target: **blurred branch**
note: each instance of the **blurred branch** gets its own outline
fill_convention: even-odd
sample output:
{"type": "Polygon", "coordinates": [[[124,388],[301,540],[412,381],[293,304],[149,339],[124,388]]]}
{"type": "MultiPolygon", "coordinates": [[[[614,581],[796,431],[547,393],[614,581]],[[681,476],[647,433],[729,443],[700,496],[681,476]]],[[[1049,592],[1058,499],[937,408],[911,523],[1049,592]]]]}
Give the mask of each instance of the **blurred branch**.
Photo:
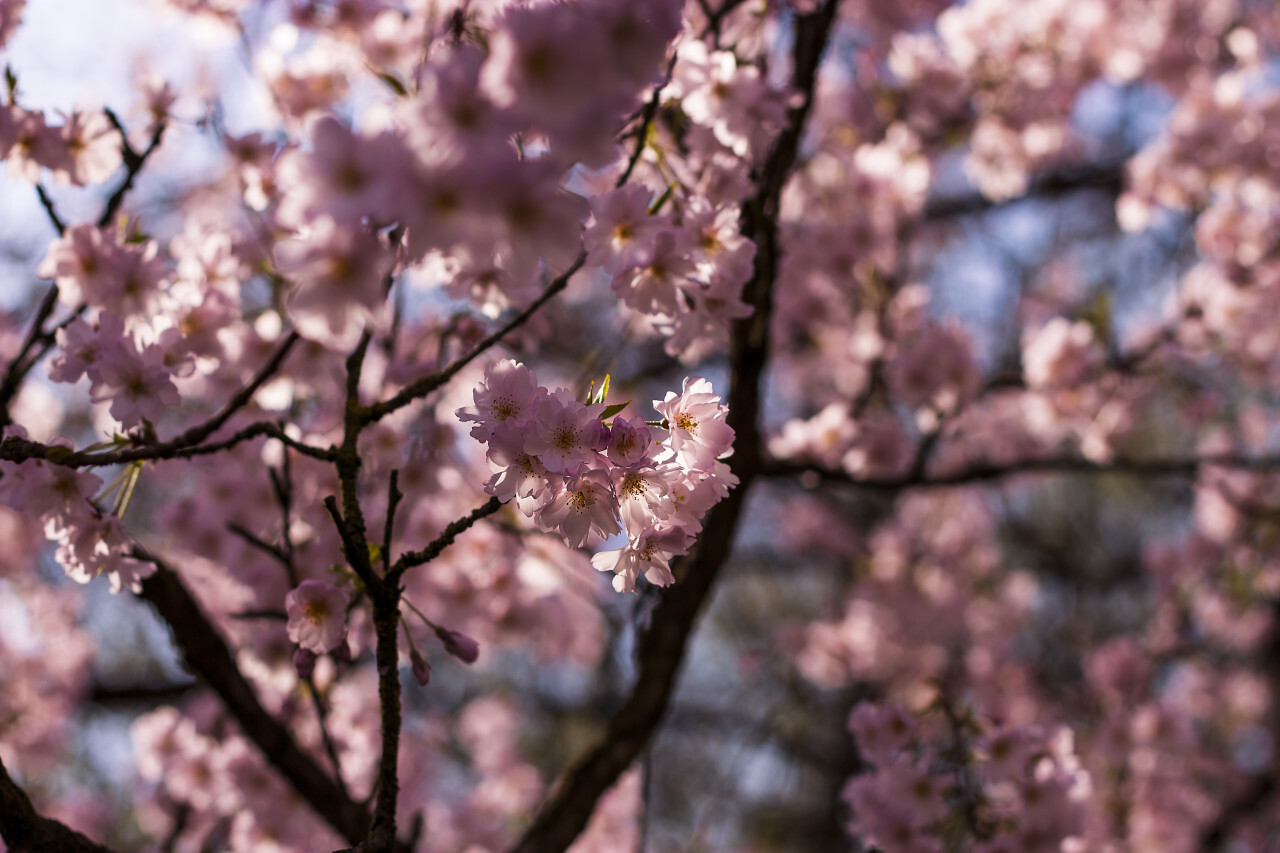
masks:
{"type": "Polygon", "coordinates": [[[127,194],[133,186],[135,180],[149,158],[161,143],[166,127],[165,122],[161,121],[156,124],[147,148],[139,153],[129,141],[126,128],[115,113],[109,109],[104,109],[105,115],[121,136],[121,153],[126,172],[123,180],[108,200],[97,222],[98,227],[108,227],[118,212],[127,194]]]}
{"type": "Polygon", "coordinates": [[[1197,475],[1202,468],[1210,466],[1251,471],[1262,473],[1280,471],[1280,457],[1250,457],[1231,455],[1209,455],[1180,459],[1115,460],[1101,463],[1077,457],[1067,457],[1021,460],[1008,463],[978,463],[947,473],[930,475],[920,472],[888,477],[859,477],[845,471],[799,462],[766,460],[759,471],[763,476],[782,477],[817,476],[821,481],[840,484],[871,491],[897,491],[909,488],[944,488],[998,480],[1023,474],[1038,473],[1122,474],[1136,476],[1163,477],[1183,477],[1197,475]]]}
{"type": "Polygon", "coordinates": [[[153,706],[176,703],[184,698],[197,687],[197,682],[189,682],[177,683],[168,682],[157,684],[138,684],[119,686],[95,683],[90,686],[85,698],[89,701],[104,706],[137,703],[153,706]]]}
{"type": "Polygon", "coordinates": [[[828,0],[814,13],[796,19],[793,90],[803,93],[801,100],[790,108],[787,123],[756,177],[756,193],[743,205],[741,232],[757,244],[753,275],[743,294],[755,310],[752,316],[734,322],[730,347],[731,368],[728,423],[737,432],[732,467],[740,485],[709,513],[695,550],[676,565],[677,584],[663,591],[647,631],[638,639],[638,677],[628,699],[613,717],[600,741],[575,761],[514,848],[515,853],[554,853],[565,850],[581,834],[599,799],[639,754],[665,715],[693,625],[730,550],[745,498],[760,463],[759,437],[760,385],[766,363],[773,288],[778,272],[777,215],[781,191],[794,165],[813,97],[818,67],[834,24],[838,0],[828,0]]]}
{"type": "Polygon", "coordinates": [[[38,198],[48,217],[51,223],[60,237],[64,235],[66,228],[65,224],[56,211],[55,205],[42,184],[37,183],[35,187],[38,198]]]}
{"type": "Polygon", "coordinates": [[[1066,166],[1043,173],[1031,179],[1025,192],[1020,195],[1004,199],[992,199],[978,192],[929,198],[920,217],[926,221],[938,221],[967,216],[1017,203],[1032,198],[1055,198],[1082,190],[1097,189],[1117,196],[1123,191],[1125,168],[1131,153],[1093,162],[1066,166]]]}
{"type": "Polygon", "coordinates": [[[29,797],[13,780],[0,759],[0,836],[11,853],[115,853],[109,848],[95,843],[82,834],[55,820],[41,816],[36,811],[29,797]]]}
{"type": "Polygon", "coordinates": [[[36,311],[26,337],[18,353],[6,368],[3,378],[0,382],[0,428],[12,423],[9,407],[27,374],[47,348],[42,349],[38,355],[32,355],[33,350],[47,337],[42,327],[55,308],[59,291],[57,285],[53,283],[45,294],[36,311]]]}
{"type": "Polygon", "coordinates": [[[317,814],[345,838],[354,843],[365,837],[370,823],[368,812],[349,797],[312,757],[300,748],[287,727],[261,705],[253,689],[239,669],[226,642],[177,574],[161,559],[140,549],[133,556],[155,564],[157,570],[142,582],[140,597],[150,603],[169,626],[175,643],[188,667],[218,694],[246,737],[256,745],[266,760],[275,767],[317,814]]]}

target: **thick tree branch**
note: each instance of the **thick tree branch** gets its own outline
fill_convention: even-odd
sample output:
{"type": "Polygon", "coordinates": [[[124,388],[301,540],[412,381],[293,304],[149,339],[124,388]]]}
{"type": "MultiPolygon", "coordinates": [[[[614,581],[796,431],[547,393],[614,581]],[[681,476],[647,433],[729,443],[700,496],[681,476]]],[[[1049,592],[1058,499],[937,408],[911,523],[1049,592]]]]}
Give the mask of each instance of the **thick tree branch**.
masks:
{"type": "Polygon", "coordinates": [[[513,850],[517,853],[554,853],[565,850],[585,828],[598,800],[640,753],[665,715],[693,626],[729,553],[743,505],[760,460],[759,433],[760,384],[766,363],[773,287],[778,271],[777,212],[782,189],[793,168],[811,104],[820,61],[835,21],[838,0],[828,0],[815,12],[796,21],[793,88],[803,94],[801,101],[790,109],[786,128],[775,143],[757,177],[757,191],[742,209],[741,232],[757,244],[753,276],[743,295],[756,311],[752,316],[734,323],[731,339],[731,368],[728,423],[737,431],[732,467],[740,482],[727,498],[710,511],[696,549],[676,565],[677,584],[664,591],[638,647],[639,675],[629,697],[610,722],[602,739],[574,763],[513,850]]]}
{"type": "Polygon", "coordinates": [[[368,834],[370,817],[366,810],[350,798],[311,756],[300,748],[287,728],[261,705],[253,689],[240,671],[226,642],[177,574],[158,558],[140,550],[135,556],[156,564],[157,571],[143,581],[140,597],[152,605],[168,625],[188,667],[217,693],[246,736],[321,818],[352,843],[358,842],[368,834]]]}
{"type": "Polygon", "coordinates": [[[111,849],[92,841],[82,834],[55,820],[39,815],[25,792],[16,784],[0,760],[0,834],[11,853],[115,853],[111,849]]]}

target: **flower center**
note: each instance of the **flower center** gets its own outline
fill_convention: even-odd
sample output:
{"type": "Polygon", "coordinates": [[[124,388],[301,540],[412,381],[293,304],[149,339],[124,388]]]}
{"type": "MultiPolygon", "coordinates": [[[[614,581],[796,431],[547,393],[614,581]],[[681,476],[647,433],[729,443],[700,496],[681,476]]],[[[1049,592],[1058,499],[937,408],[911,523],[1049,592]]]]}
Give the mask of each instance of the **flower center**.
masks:
{"type": "Polygon", "coordinates": [[[313,600],[306,602],[303,606],[303,615],[305,620],[313,624],[318,624],[324,620],[328,615],[328,609],[325,603],[321,600],[313,600]]]}
{"type": "Polygon", "coordinates": [[[500,421],[504,421],[518,414],[520,409],[515,402],[509,397],[501,397],[494,401],[492,407],[492,411],[495,417],[500,421]]]}
{"type": "Polygon", "coordinates": [[[576,446],[578,439],[578,435],[575,429],[568,427],[561,427],[555,431],[553,440],[554,446],[561,450],[568,450],[576,446]]]}

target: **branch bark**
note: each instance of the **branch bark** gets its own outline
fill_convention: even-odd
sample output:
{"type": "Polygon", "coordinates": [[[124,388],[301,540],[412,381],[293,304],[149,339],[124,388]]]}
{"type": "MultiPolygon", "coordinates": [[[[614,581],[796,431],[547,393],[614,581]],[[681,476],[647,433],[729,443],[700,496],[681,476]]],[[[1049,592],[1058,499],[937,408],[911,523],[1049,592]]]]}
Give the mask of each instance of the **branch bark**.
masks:
{"type": "Polygon", "coordinates": [[[42,816],[36,811],[29,797],[8,774],[2,760],[0,760],[0,834],[11,853],[115,853],[112,849],[94,842],[82,834],[53,819],[42,816]]]}
{"type": "Polygon", "coordinates": [[[154,563],[158,570],[143,581],[139,597],[149,602],[171,628],[175,642],[188,666],[217,693],[244,733],[318,815],[350,842],[358,843],[369,833],[370,817],[366,809],[351,799],[311,756],[300,748],[286,727],[261,705],[252,687],[240,671],[225,641],[177,574],[161,560],[149,554],[139,552],[138,557],[154,563]]]}
{"type": "Polygon", "coordinates": [[[737,432],[732,467],[740,484],[708,514],[697,548],[676,566],[677,583],[664,592],[652,616],[651,627],[639,640],[639,675],[629,697],[610,722],[602,739],[571,766],[555,793],[549,798],[514,848],[514,853],[555,853],[567,849],[584,829],[598,800],[634,760],[656,730],[666,712],[693,626],[729,553],[745,499],[760,464],[759,431],[760,383],[766,363],[773,285],[778,272],[777,211],[782,188],[793,169],[811,104],[820,61],[835,21],[838,0],[828,0],[814,13],[796,20],[793,87],[804,95],[790,110],[787,123],[757,175],[755,195],[743,206],[741,232],[758,245],[753,274],[743,294],[755,310],[752,316],[734,323],[730,347],[731,366],[728,424],[737,432]]]}
{"type": "Polygon", "coordinates": [[[1203,468],[1214,467],[1263,473],[1280,471],[1280,456],[1253,457],[1234,455],[1207,455],[1202,457],[1151,459],[1119,459],[1108,462],[1096,462],[1080,457],[1059,457],[1020,460],[1007,463],[992,463],[980,462],[953,471],[932,475],[917,471],[898,476],[876,477],[860,477],[841,470],[803,463],[769,460],[762,463],[760,473],[765,476],[780,477],[815,475],[823,481],[869,491],[894,492],[910,488],[946,488],[1000,480],[1023,474],[1041,473],[1114,474],[1149,477],[1178,477],[1195,476],[1203,468]]]}

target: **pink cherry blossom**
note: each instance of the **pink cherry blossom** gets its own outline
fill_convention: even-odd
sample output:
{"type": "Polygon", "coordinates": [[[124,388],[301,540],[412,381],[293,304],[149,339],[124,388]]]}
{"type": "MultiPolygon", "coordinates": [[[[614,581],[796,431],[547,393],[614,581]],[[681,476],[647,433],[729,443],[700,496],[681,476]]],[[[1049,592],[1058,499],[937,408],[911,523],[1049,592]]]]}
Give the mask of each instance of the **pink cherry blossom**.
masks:
{"type": "Polygon", "coordinates": [[[588,470],[567,480],[563,488],[539,511],[538,521],[546,529],[558,529],[571,546],[580,547],[585,544],[589,535],[593,531],[605,538],[621,532],[617,518],[618,502],[607,474],[599,470],[588,470]]]}
{"type": "Polygon", "coordinates": [[[344,591],[326,582],[308,579],[287,594],[285,601],[288,618],[288,638],[303,648],[318,654],[329,652],[344,642],[347,633],[346,610],[350,596],[344,591]]]}
{"type": "Polygon", "coordinates": [[[536,457],[549,471],[571,475],[596,458],[599,451],[604,449],[608,434],[599,417],[605,407],[601,404],[587,406],[575,400],[567,390],[561,389],[537,403],[532,428],[526,433],[523,450],[536,457]]]}
{"type": "Polygon", "coordinates": [[[654,401],[654,407],[663,417],[670,449],[684,466],[699,470],[708,470],[716,459],[730,451],[735,431],[724,422],[727,411],[719,396],[715,394],[710,382],[704,378],[687,378],[684,382],[681,394],[669,392],[662,401],[654,401]]]}
{"type": "Polygon", "coordinates": [[[688,532],[682,528],[650,528],[620,549],[600,552],[592,557],[592,563],[598,571],[616,573],[612,583],[615,590],[622,593],[634,591],[636,581],[641,574],[651,583],[658,586],[667,586],[675,581],[668,564],[671,558],[686,551],[691,540],[688,532]]]}

